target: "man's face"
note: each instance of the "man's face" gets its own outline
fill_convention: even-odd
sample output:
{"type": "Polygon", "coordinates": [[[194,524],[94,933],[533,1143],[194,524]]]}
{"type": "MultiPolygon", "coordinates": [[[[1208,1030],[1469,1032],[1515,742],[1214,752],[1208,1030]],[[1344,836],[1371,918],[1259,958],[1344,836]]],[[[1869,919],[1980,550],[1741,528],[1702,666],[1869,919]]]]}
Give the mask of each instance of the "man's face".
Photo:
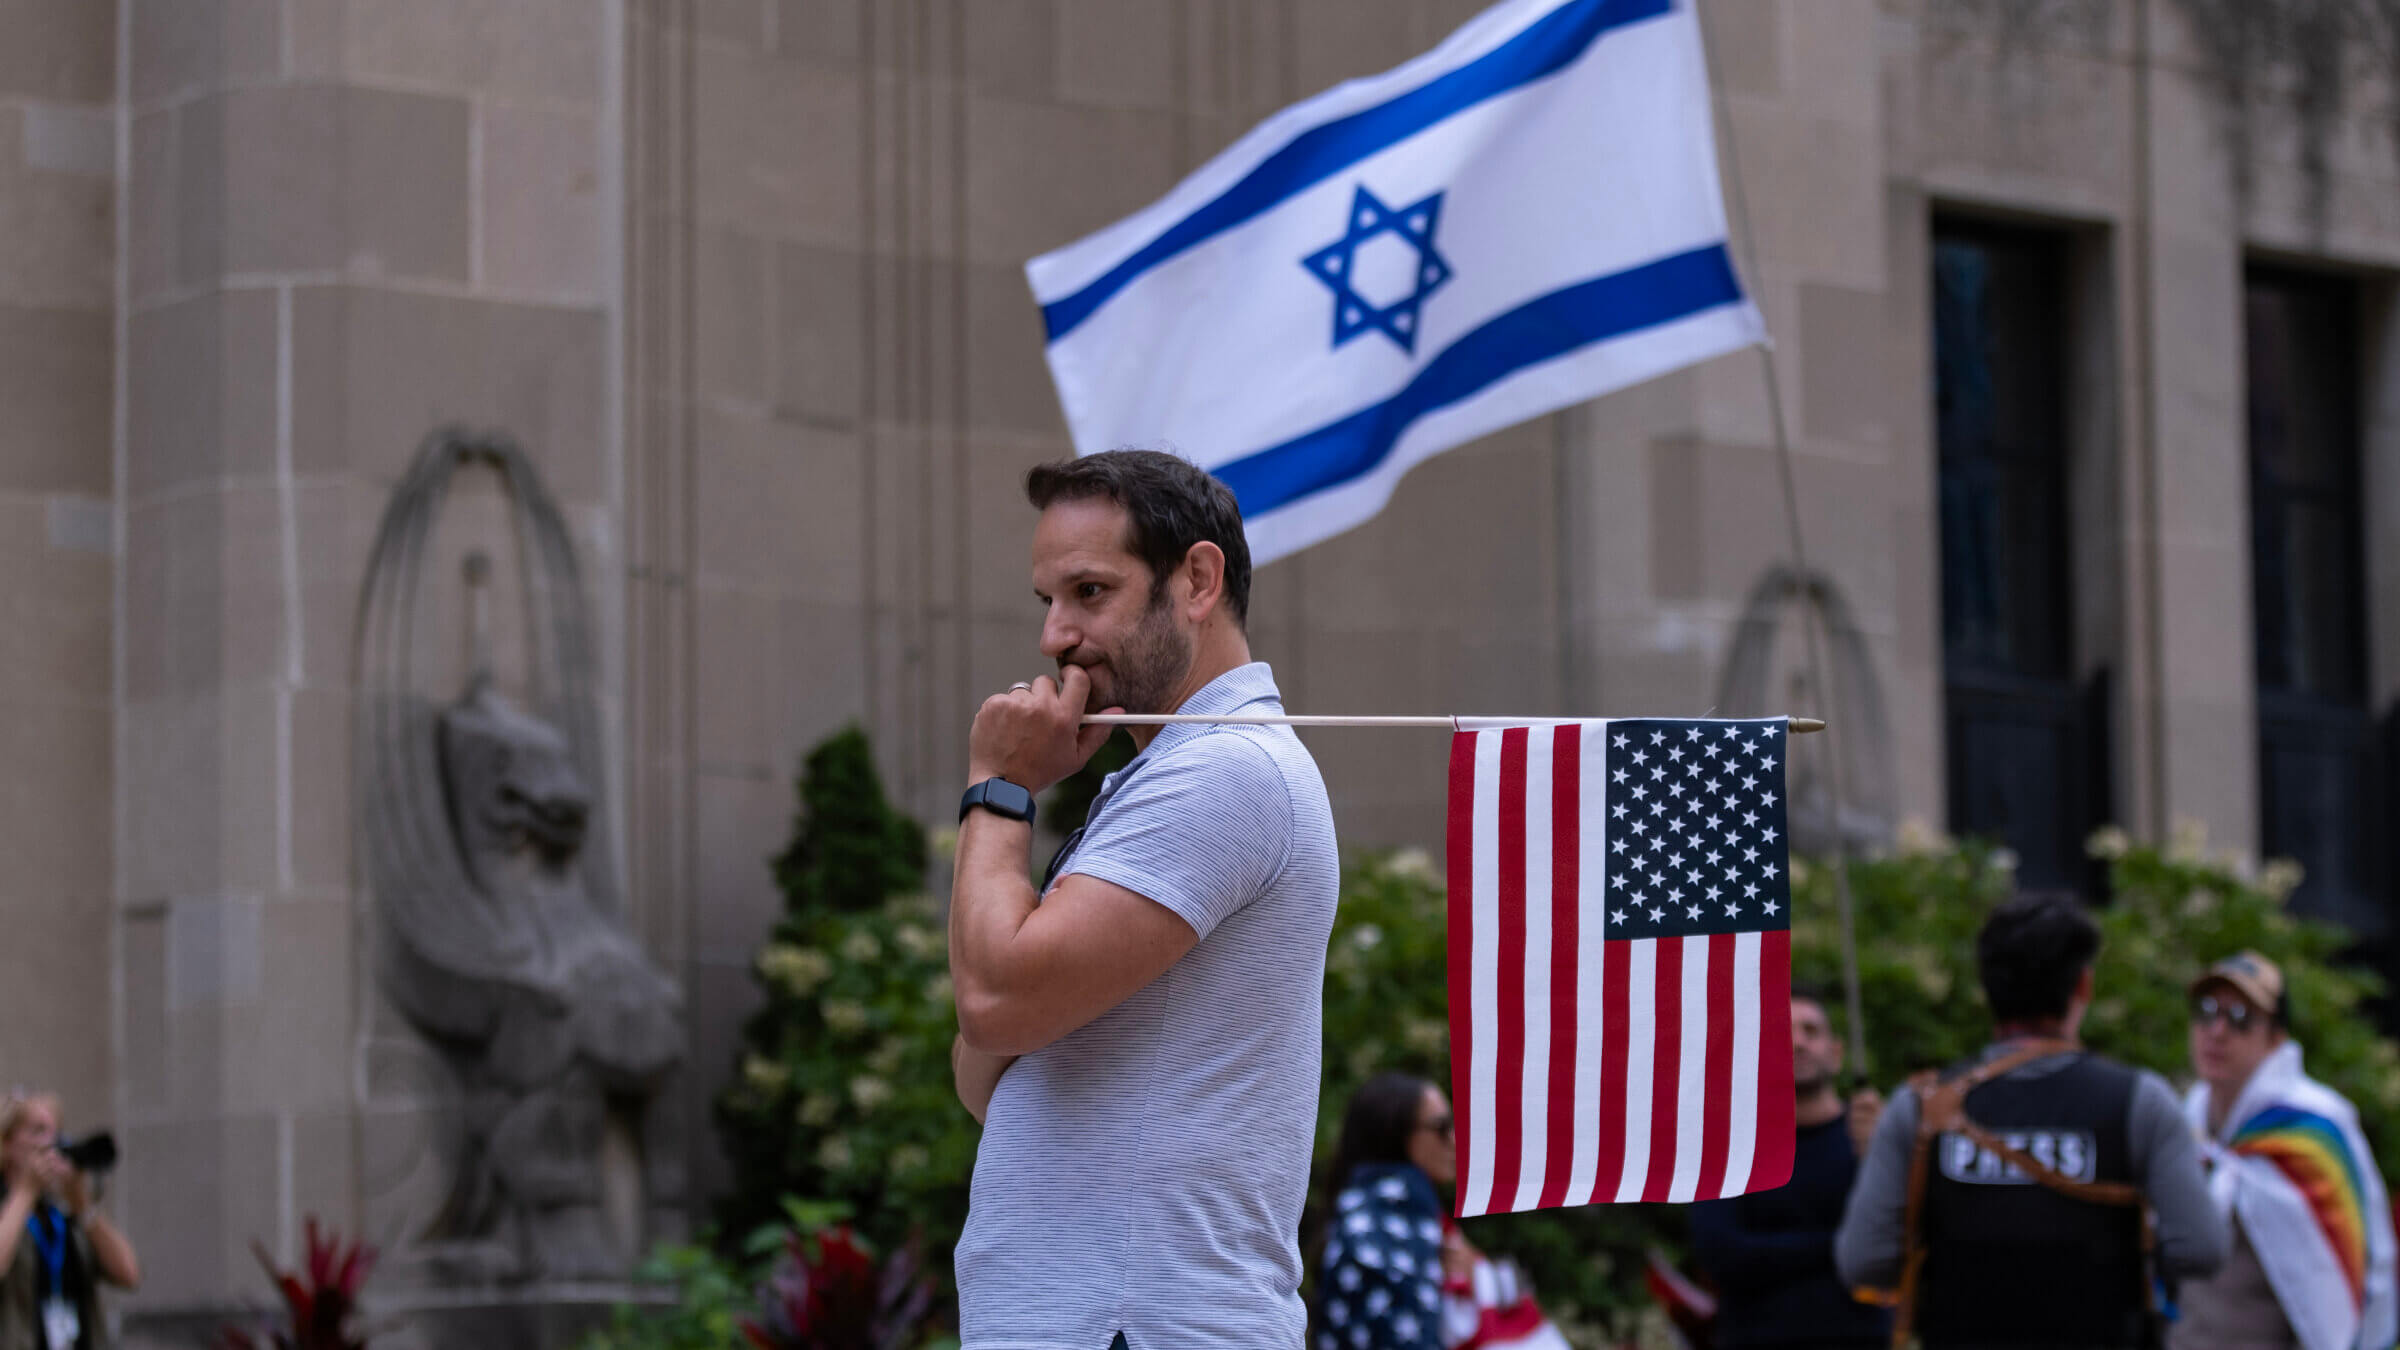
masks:
{"type": "Polygon", "coordinates": [[[2190,1048],[2195,1073],[2224,1101],[2237,1096],[2260,1064],[2285,1038],[2268,1015],[2229,984],[2213,983],[2201,986],[2191,1001],[2190,1048]]]}
{"type": "Polygon", "coordinates": [[[1175,584],[1153,605],[1154,574],[1130,546],[1130,525],[1125,510],[1103,497],[1055,502],[1042,512],[1035,531],[1032,555],[1032,585],[1047,609],[1041,647],[1063,670],[1070,665],[1083,666],[1092,683],[1090,710],[1118,707],[1129,713],[1166,713],[1174,710],[1166,705],[1191,668],[1193,640],[1174,612],[1175,584]]]}
{"type": "Polygon", "coordinates": [[[1832,1081],[1839,1072],[1843,1057],[1843,1047],[1831,1032],[1829,1020],[1823,1008],[1812,999],[1794,998],[1791,1002],[1791,1021],[1794,1061],[1794,1083],[1796,1094],[1805,1096],[1820,1090],[1832,1081]]]}

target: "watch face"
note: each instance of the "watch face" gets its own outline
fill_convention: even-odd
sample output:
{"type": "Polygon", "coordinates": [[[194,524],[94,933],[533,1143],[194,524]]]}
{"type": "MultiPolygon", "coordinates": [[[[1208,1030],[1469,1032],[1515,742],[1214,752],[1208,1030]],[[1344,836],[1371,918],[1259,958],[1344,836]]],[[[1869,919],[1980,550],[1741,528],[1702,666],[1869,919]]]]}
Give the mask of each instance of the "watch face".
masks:
{"type": "Polygon", "coordinates": [[[1031,823],[1035,807],[1033,795],[1023,786],[995,777],[977,784],[970,788],[961,808],[962,821],[966,811],[979,804],[999,814],[1031,823]]]}
{"type": "Polygon", "coordinates": [[[1030,813],[1033,803],[1031,792],[1022,786],[999,778],[990,782],[988,800],[993,805],[1012,815],[1022,818],[1030,813]]]}

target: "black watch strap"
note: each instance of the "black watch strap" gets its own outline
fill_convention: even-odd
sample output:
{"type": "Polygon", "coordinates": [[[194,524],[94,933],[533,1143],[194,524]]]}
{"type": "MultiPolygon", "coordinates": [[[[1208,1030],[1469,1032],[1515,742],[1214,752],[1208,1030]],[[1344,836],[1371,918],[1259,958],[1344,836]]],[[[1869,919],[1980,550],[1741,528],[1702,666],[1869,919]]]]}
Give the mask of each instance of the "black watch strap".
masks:
{"type": "Polygon", "coordinates": [[[981,807],[1006,817],[1033,824],[1036,816],[1036,806],[1032,793],[1024,787],[1001,777],[993,777],[974,784],[963,795],[960,804],[959,818],[961,823],[972,808],[981,807]]]}

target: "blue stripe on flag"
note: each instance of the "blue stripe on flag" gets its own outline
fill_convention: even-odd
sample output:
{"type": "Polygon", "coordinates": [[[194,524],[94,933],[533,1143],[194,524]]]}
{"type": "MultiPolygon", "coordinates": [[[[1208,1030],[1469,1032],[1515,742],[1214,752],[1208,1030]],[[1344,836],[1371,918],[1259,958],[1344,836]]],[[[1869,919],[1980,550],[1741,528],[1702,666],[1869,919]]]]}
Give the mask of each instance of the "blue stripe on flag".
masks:
{"type": "Polygon", "coordinates": [[[1741,300],[1741,293],[1724,245],[1714,244],[1550,292],[1486,322],[1435,356],[1394,396],[1337,422],[1210,470],[1236,493],[1242,515],[1249,519],[1372,472],[1390,455],[1403,432],[1421,417],[1473,396],[1508,375],[1599,341],[1741,300]]]}
{"type": "Polygon", "coordinates": [[[1329,177],[1468,108],[1549,75],[1571,63],[1607,30],[1670,12],[1675,0],[1570,0],[1481,58],[1376,106],[1306,130],[1262,161],[1235,185],[1184,218],[1081,290],[1043,306],[1048,341],[1060,340],[1142,274],[1221,233],[1237,227],[1329,177]]]}

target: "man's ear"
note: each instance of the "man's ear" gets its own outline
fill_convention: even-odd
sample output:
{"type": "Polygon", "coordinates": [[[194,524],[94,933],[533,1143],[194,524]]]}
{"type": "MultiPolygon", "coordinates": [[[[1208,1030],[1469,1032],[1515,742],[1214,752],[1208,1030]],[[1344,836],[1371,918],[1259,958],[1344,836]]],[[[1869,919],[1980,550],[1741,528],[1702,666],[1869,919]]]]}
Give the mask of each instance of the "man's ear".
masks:
{"type": "Polygon", "coordinates": [[[1191,545],[1181,566],[1189,585],[1187,617],[1197,623],[1223,598],[1225,581],[1225,557],[1220,547],[1212,542],[1204,540],[1191,545]]]}

